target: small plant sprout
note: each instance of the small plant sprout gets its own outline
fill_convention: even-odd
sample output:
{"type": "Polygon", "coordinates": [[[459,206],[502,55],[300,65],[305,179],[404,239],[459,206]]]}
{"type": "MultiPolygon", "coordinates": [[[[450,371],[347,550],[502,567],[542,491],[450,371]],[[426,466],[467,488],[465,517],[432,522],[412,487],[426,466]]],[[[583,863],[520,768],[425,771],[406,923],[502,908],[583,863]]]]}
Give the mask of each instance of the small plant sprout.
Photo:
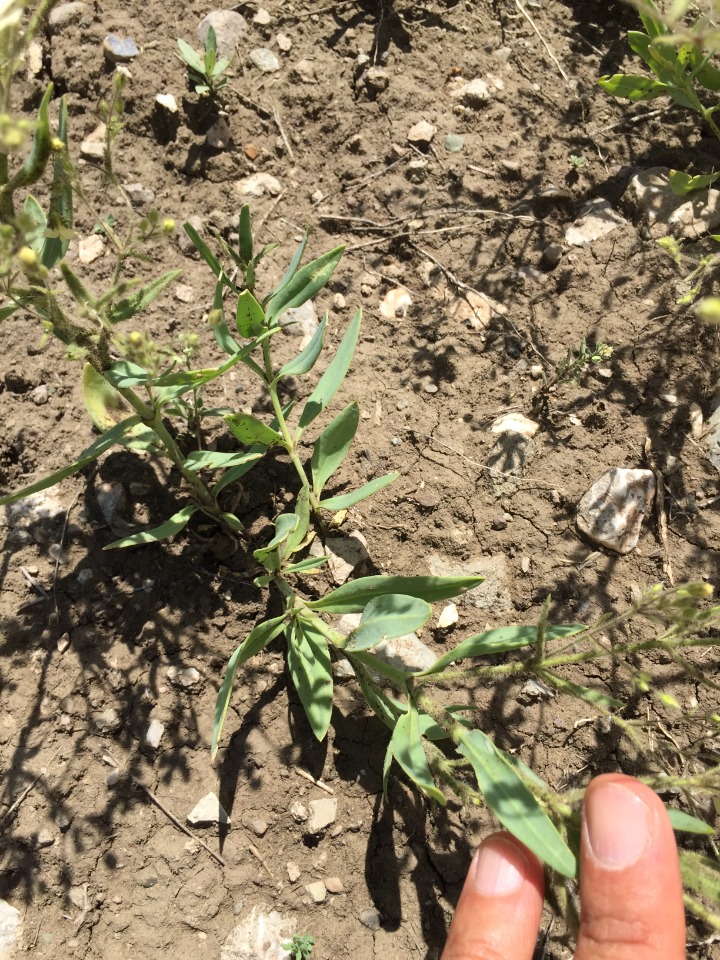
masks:
{"type": "Polygon", "coordinates": [[[580,171],[585,167],[586,163],[586,159],[584,156],[580,155],[571,154],[569,157],[569,163],[575,170],[580,171]]]}
{"type": "Polygon", "coordinates": [[[557,363],[551,376],[544,376],[544,382],[534,399],[532,409],[536,415],[543,416],[548,414],[550,397],[561,385],[577,382],[590,365],[597,364],[607,360],[612,356],[612,347],[599,341],[595,347],[589,347],[584,337],[577,352],[569,348],[565,357],[557,363]]]}
{"type": "Polygon", "coordinates": [[[292,960],[308,960],[311,956],[315,940],[311,935],[295,935],[290,942],[283,944],[283,948],[289,955],[292,960]]]}
{"type": "Polygon", "coordinates": [[[225,75],[230,63],[230,59],[225,57],[218,57],[216,34],[214,28],[210,26],[206,37],[204,54],[202,56],[183,39],[178,39],[179,56],[187,69],[187,80],[197,94],[202,97],[209,97],[218,108],[222,109],[223,103],[219,95],[221,90],[227,85],[228,79],[225,75]]]}

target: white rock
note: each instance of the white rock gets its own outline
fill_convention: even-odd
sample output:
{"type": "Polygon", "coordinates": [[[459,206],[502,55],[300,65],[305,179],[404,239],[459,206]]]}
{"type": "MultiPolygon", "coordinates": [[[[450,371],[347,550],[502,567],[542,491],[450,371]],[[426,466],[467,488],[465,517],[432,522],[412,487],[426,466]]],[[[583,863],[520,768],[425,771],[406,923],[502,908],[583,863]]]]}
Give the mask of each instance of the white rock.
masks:
{"type": "Polygon", "coordinates": [[[535,436],[539,429],[539,424],[519,413],[511,412],[496,419],[493,423],[491,429],[493,433],[497,434],[505,432],[509,432],[518,433],[529,438],[535,436]]]}
{"type": "Polygon", "coordinates": [[[191,285],[179,283],[174,285],[173,290],[174,295],[177,300],[182,303],[189,304],[195,302],[195,291],[191,285]]]}
{"type": "Polygon", "coordinates": [[[229,825],[231,821],[228,815],[220,803],[218,797],[214,792],[210,792],[198,802],[191,812],[187,815],[187,819],[190,824],[196,826],[202,826],[214,824],[218,824],[229,825]]]}
{"type": "Polygon", "coordinates": [[[223,117],[219,117],[211,126],[206,133],[206,143],[212,149],[225,150],[230,146],[232,139],[232,134],[227,120],[223,117]]]}
{"type": "Polygon", "coordinates": [[[111,707],[107,707],[104,711],[93,714],[93,720],[100,733],[107,734],[115,732],[121,727],[122,721],[116,710],[111,707]]]}
{"type": "Polygon", "coordinates": [[[462,562],[451,560],[434,552],[427,557],[426,562],[429,572],[434,576],[481,576],[485,578],[483,583],[468,591],[456,602],[460,605],[467,603],[480,609],[490,611],[495,614],[503,614],[513,609],[513,603],[510,591],[510,579],[505,556],[501,554],[484,556],[462,562]]]}
{"type": "Polygon", "coordinates": [[[336,821],[338,803],[337,798],[331,797],[310,801],[309,805],[310,815],[304,829],[306,834],[315,835],[336,821]]]}
{"type": "Polygon", "coordinates": [[[185,688],[190,688],[198,684],[202,677],[199,671],[194,667],[182,668],[174,665],[168,668],[167,675],[169,682],[174,686],[185,688]]]}
{"type": "Polygon", "coordinates": [[[265,48],[253,48],[249,54],[249,59],[261,72],[266,73],[277,72],[280,68],[280,62],[276,55],[271,51],[265,48]]]}
{"type": "Polygon", "coordinates": [[[292,49],[292,39],[284,33],[277,33],[276,40],[278,47],[282,52],[287,53],[292,49]]]}
{"type": "Polygon", "coordinates": [[[262,172],[258,172],[235,183],[235,188],[241,196],[261,197],[266,194],[273,196],[277,196],[281,193],[282,189],[280,182],[276,178],[269,174],[262,172]]]}
{"type": "Polygon", "coordinates": [[[627,554],[637,545],[644,516],[650,508],[655,492],[655,477],[651,470],[610,468],[595,481],[579,502],[577,510],[577,525],[579,530],[593,542],[621,554],[627,554]]]}
{"type": "Polygon", "coordinates": [[[8,960],[15,955],[15,948],[17,943],[21,922],[21,915],[19,911],[4,900],[0,898],[0,960],[8,960]]]}
{"type": "Polygon", "coordinates": [[[37,40],[33,40],[29,45],[26,54],[26,60],[30,74],[37,76],[43,71],[43,50],[42,46],[37,40]]]}
{"type": "Polygon", "coordinates": [[[507,309],[490,298],[471,291],[466,291],[451,302],[448,312],[450,317],[465,323],[473,330],[481,330],[489,326],[494,315],[503,315],[507,314],[507,309]]]}
{"type": "Polygon", "coordinates": [[[87,265],[92,263],[104,254],[105,250],[105,244],[102,236],[98,234],[94,234],[88,237],[80,239],[78,243],[78,259],[82,264],[87,265]]]}
{"type": "Polygon", "coordinates": [[[480,107],[488,103],[491,98],[490,90],[486,82],[480,78],[476,78],[458,87],[451,92],[451,97],[460,101],[471,107],[480,107]]]}
{"type": "Polygon", "coordinates": [[[304,888],[310,896],[314,903],[319,904],[325,901],[327,894],[326,887],[322,881],[316,881],[306,885],[304,888]]]}
{"type": "Polygon", "coordinates": [[[284,916],[274,910],[270,911],[265,907],[254,906],[247,917],[235,927],[225,941],[221,949],[219,960],[288,960],[288,954],[282,945],[291,939],[295,931],[295,920],[284,916]]]}
{"type": "Polygon", "coordinates": [[[701,439],[703,432],[703,415],[701,407],[697,403],[693,403],[690,407],[689,414],[689,419],[691,427],[691,434],[694,439],[701,439]]]}
{"type": "Polygon", "coordinates": [[[278,321],[284,333],[292,336],[311,337],[319,325],[319,319],[313,301],[311,300],[296,308],[291,308],[281,315],[278,321]]]}
{"type": "Polygon", "coordinates": [[[296,863],[292,861],[288,861],[286,865],[287,874],[289,879],[290,883],[295,883],[299,878],[301,874],[300,869],[296,863]]]}
{"type": "Polygon", "coordinates": [[[80,151],[82,156],[88,159],[102,159],[105,151],[106,125],[101,122],[81,143],[80,151]]]}
{"type": "Polygon", "coordinates": [[[312,60],[305,58],[297,62],[292,69],[292,73],[293,77],[299,79],[302,83],[311,84],[316,84],[318,81],[315,65],[312,60]]]}
{"type": "Polygon", "coordinates": [[[669,167],[653,167],[639,173],[630,180],[627,190],[630,199],[640,210],[647,224],[651,237],[658,239],[667,234],[693,239],[717,227],[720,223],[720,191],[714,188],[699,190],[685,197],[678,196],[672,192],[669,182],[669,167]]]}
{"type": "Polygon", "coordinates": [[[57,640],[57,649],[59,653],[64,653],[68,648],[71,642],[69,633],[65,633],[57,640]]]}
{"type": "Polygon", "coordinates": [[[124,183],[124,188],[131,201],[137,205],[150,204],[155,200],[155,195],[154,191],[144,186],[138,182],[124,183]]]}
{"type": "Polygon", "coordinates": [[[156,103],[165,110],[170,113],[174,114],[178,112],[178,106],[175,97],[171,94],[158,94],[155,99],[156,103]]]}
{"type": "Polygon", "coordinates": [[[85,14],[91,15],[90,6],[81,0],[72,0],[72,2],[66,2],[55,7],[51,11],[48,17],[48,24],[52,32],[55,33],[61,29],[75,23],[79,22],[85,14]]]}
{"type": "Polygon", "coordinates": [[[549,700],[555,698],[555,692],[548,686],[537,679],[531,678],[524,685],[521,689],[521,694],[532,700],[549,700]]]}
{"type": "Polygon", "coordinates": [[[410,143],[421,145],[429,145],[435,135],[437,127],[424,120],[422,120],[417,123],[408,131],[407,138],[410,143]]]}
{"type": "Polygon", "coordinates": [[[426,646],[413,632],[397,638],[383,640],[374,646],[371,652],[390,666],[400,670],[422,671],[430,668],[436,661],[437,655],[426,646]]]}
{"type": "Polygon", "coordinates": [[[125,508],[127,501],[126,495],[123,487],[119,482],[113,481],[108,483],[103,483],[98,487],[97,494],[98,505],[105,520],[108,524],[112,525],[115,520],[117,513],[125,508]]]}
{"type": "Polygon", "coordinates": [[[299,823],[303,823],[307,821],[309,814],[307,807],[299,801],[294,801],[290,807],[290,812],[294,820],[299,823]]]}
{"type": "Polygon", "coordinates": [[[412,303],[412,298],[409,292],[403,288],[395,288],[389,290],[381,302],[379,309],[381,316],[387,319],[391,319],[400,318],[405,316],[409,307],[412,303]]]}
{"type": "Polygon", "coordinates": [[[578,219],[566,229],[565,240],[568,245],[581,246],[592,242],[612,232],[628,222],[614,210],[608,201],[602,198],[592,199],[582,207],[578,219]]]}
{"type": "Polygon", "coordinates": [[[214,28],[216,34],[217,50],[220,57],[233,57],[238,43],[249,33],[249,25],[243,16],[231,10],[215,10],[206,15],[198,26],[197,35],[200,44],[204,47],[210,25],[214,28]]]}
{"type": "Polygon", "coordinates": [[[349,536],[338,536],[334,535],[326,537],[325,548],[330,558],[328,564],[331,574],[336,585],[340,585],[348,580],[352,573],[369,561],[370,557],[367,548],[367,543],[361,532],[356,530],[351,532],[349,536]]]}
{"type": "Polygon", "coordinates": [[[270,14],[265,8],[259,8],[253,18],[253,23],[259,26],[266,26],[270,24],[271,20],[270,14]]]}
{"type": "Polygon", "coordinates": [[[458,613],[458,608],[453,602],[444,607],[439,616],[437,625],[439,629],[447,629],[457,623],[459,618],[458,613]]]}
{"type": "Polygon", "coordinates": [[[145,741],[147,745],[154,749],[158,748],[165,729],[164,724],[159,720],[155,718],[150,723],[145,736],[145,741]]]}

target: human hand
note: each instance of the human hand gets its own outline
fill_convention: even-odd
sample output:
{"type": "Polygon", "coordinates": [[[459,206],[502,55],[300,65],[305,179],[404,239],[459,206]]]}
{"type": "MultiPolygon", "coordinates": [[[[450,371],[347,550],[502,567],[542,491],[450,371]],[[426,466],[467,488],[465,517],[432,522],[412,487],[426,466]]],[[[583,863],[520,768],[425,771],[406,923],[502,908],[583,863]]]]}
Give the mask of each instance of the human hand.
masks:
{"type": "MultiPolygon", "coordinates": [[[[670,821],[657,794],[630,776],[609,773],[592,781],[585,794],[580,855],[580,889],[581,917],[575,960],[685,960],[685,927],[682,885],[676,844],[670,821]]],[[[510,834],[500,832],[484,840],[473,860],[450,927],[442,960],[532,960],[541,918],[544,892],[544,871],[538,859],[510,834]]]]}

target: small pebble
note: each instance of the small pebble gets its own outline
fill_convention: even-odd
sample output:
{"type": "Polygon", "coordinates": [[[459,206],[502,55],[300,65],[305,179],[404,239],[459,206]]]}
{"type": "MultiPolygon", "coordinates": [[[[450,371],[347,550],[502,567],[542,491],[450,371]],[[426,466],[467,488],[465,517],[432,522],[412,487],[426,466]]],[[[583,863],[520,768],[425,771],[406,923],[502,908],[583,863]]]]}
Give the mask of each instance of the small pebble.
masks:
{"type": "Polygon", "coordinates": [[[339,894],[343,893],[345,888],[339,877],[333,877],[326,879],[325,886],[328,892],[332,894],[339,894]]]}
{"type": "Polygon", "coordinates": [[[281,52],[288,53],[292,48],[292,39],[287,35],[282,33],[278,33],[276,39],[277,44],[281,52]]]}
{"type": "Polygon", "coordinates": [[[106,125],[101,122],[82,142],[80,148],[81,156],[87,159],[102,159],[105,151],[106,125]]]}
{"type": "Polygon", "coordinates": [[[335,309],[340,310],[344,310],[346,307],[346,298],[340,293],[336,293],[333,298],[333,305],[335,309]]]}
{"type": "Polygon", "coordinates": [[[245,146],[244,151],[247,157],[250,161],[254,161],[258,156],[260,151],[254,144],[250,143],[245,146]]]}
{"type": "Polygon", "coordinates": [[[549,244],[543,251],[541,258],[541,265],[550,271],[559,265],[563,255],[563,247],[559,244],[549,244]]]}
{"type": "Polygon", "coordinates": [[[179,283],[174,286],[174,296],[179,302],[187,304],[193,303],[195,299],[195,292],[193,288],[186,284],[179,283]]]}
{"type": "Polygon", "coordinates": [[[289,881],[293,883],[297,882],[301,874],[300,869],[296,863],[291,861],[286,864],[286,868],[289,881]]]}
{"type": "Polygon", "coordinates": [[[436,127],[424,120],[417,123],[408,131],[407,138],[409,142],[421,146],[428,146],[434,137],[436,132],[436,127]]]}
{"type": "Polygon", "coordinates": [[[32,390],[30,394],[30,398],[35,405],[39,406],[47,404],[49,396],[49,390],[47,384],[42,384],[32,390]]]}
{"type": "Polygon", "coordinates": [[[326,898],[326,887],[322,881],[316,881],[309,884],[305,885],[305,890],[310,896],[314,903],[319,904],[324,902],[326,898]]]}
{"type": "Polygon", "coordinates": [[[57,649],[59,653],[63,653],[67,650],[70,645],[70,637],[69,633],[65,633],[57,640],[57,649]]]}
{"type": "Polygon", "coordinates": [[[55,543],[48,548],[48,552],[51,558],[58,564],[65,564],[67,561],[67,556],[61,544],[55,543]]]}
{"type": "Polygon", "coordinates": [[[507,522],[504,518],[500,517],[495,517],[491,522],[491,529],[495,531],[504,531],[507,527],[507,522]]]}
{"type": "Polygon", "coordinates": [[[171,94],[158,94],[155,99],[156,103],[164,109],[173,114],[178,112],[178,106],[175,97],[171,94]]]}
{"type": "Polygon", "coordinates": [[[94,234],[89,237],[81,239],[78,243],[78,260],[84,265],[88,265],[92,263],[104,254],[105,250],[105,244],[103,238],[98,234],[94,234]]]}
{"type": "Polygon", "coordinates": [[[252,822],[252,830],[254,834],[258,837],[263,837],[268,829],[268,825],[263,819],[257,819],[252,822]]]}
{"type": "Polygon", "coordinates": [[[266,73],[275,72],[280,69],[280,62],[276,55],[271,51],[265,48],[255,48],[249,52],[249,60],[262,72],[266,73]]]}
{"type": "Polygon", "coordinates": [[[154,749],[158,748],[165,729],[164,724],[157,719],[152,719],[145,736],[145,741],[147,745],[154,749]]]}
{"type": "Polygon", "coordinates": [[[366,927],[375,933],[380,927],[380,916],[377,910],[373,908],[369,908],[362,911],[359,917],[360,922],[366,927]]]}
{"type": "Polygon", "coordinates": [[[464,137],[456,134],[448,134],[445,139],[444,144],[446,150],[451,153],[461,152],[464,147],[464,137]]]}
{"type": "Polygon", "coordinates": [[[430,394],[434,394],[438,392],[438,386],[435,384],[429,383],[431,384],[426,384],[423,388],[426,393],[430,394]]]}
{"type": "Polygon", "coordinates": [[[106,59],[114,63],[124,63],[132,61],[140,52],[135,41],[131,38],[120,38],[113,34],[109,34],[105,39],[103,43],[103,49],[106,59]]]}
{"type": "Polygon", "coordinates": [[[531,565],[531,561],[529,557],[525,556],[521,558],[521,568],[524,573],[528,573],[530,569],[531,565]]]}
{"type": "Polygon", "coordinates": [[[262,8],[258,8],[257,12],[253,18],[253,23],[259,26],[266,26],[270,24],[271,20],[270,13],[266,9],[262,8]]]}

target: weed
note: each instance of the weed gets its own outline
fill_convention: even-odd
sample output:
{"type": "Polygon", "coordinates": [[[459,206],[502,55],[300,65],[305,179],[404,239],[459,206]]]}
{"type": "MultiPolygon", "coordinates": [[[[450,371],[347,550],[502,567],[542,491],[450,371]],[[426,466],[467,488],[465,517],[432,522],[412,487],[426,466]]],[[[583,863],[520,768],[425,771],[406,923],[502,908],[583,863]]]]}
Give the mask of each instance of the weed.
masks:
{"type": "Polygon", "coordinates": [[[606,344],[599,342],[591,349],[583,337],[578,351],[568,349],[565,357],[557,363],[551,376],[547,376],[543,373],[544,380],[533,401],[532,411],[535,415],[545,417],[549,414],[550,399],[560,386],[578,381],[591,364],[596,364],[608,360],[612,355],[612,348],[606,344]]]}
{"type": "Polygon", "coordinates": [[[288,952],[292,960],[308,960],[311,956],[315,941],[313,937],[309,935],[295,935],[290,942],[283,944],[283,949],[288,952]]]}
{"type": "Polygon", "coordinates": [[[210,26],[206,37],[204,54],[202,56],[183,39],[178,39],[179,57],[186,67],[188,81],[196,93],[202,97],[209,97],[212,102],[218,109],[222,110],[224,105],[219,93],[227,84],[228,80],[225,74],[230,64],[230,58],[218,57],[216,35],[214,28],[210,26]]]}

